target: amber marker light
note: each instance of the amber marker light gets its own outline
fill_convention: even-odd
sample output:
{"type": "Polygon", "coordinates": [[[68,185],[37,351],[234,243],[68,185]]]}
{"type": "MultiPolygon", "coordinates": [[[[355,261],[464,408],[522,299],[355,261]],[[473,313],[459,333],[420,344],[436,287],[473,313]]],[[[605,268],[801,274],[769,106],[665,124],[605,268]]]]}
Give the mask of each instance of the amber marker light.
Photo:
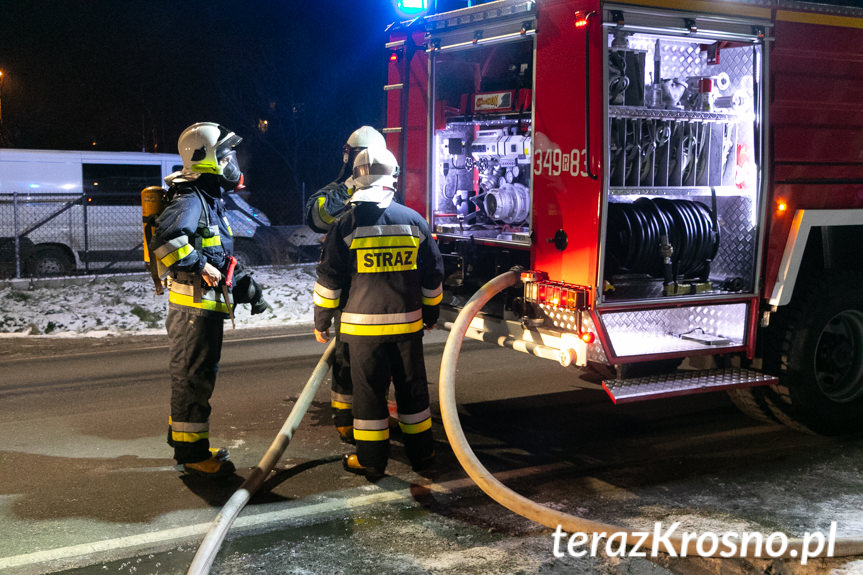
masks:
{"type": "Polygon", "coordinates": [[[788,210],[788,206],[786,201],[782,200],[778,200],[777,203],[776,207],[777,215],[782,215],[788,210]]]}

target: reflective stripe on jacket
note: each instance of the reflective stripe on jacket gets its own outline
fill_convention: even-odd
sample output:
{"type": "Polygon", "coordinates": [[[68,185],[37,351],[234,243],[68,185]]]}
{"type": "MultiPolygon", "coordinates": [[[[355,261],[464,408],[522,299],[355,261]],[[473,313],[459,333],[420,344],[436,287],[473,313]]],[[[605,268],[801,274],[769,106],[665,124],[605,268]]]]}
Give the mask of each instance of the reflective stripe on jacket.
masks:
{"type": "Polygon", "coordinates": [[[197,296],[195,293],[195,286],[191,284],[175,281],[170,281],[169,303],[184,307],[219,312],[226,314],[230,314],[230,307],[233,302],[230,292],[228,294],[228,301],[224,302],[224,297],[221,291],[213,288],[205,287],[201,287],[197,296]]]}
{"type": "Polygon", "coordinates": [[[420,335],[424,324],[436,321],[443,274],[442,258],[425,220],[414,210],[395,203],[383,208],[371,202],[355,203],[337,221],[325,239],[314,292],[316,329],[323,331],[329,328],[336,308],[343,307],[340,332],[345,341],[377,339],[384,341],[396,341],[420,335]],[[342,291],[348,289],[346,301],[342,301],[342,291]]]}
{"type": "Polygon", "coordinates": [[[347,203],[351,192],[345,184],[339,181],[334,181],[312,194],[306,202],[305,206],[307,223],[312,230],[319,233],[325,233],[329,230],[336,218],[347,210],[347,203]]]}

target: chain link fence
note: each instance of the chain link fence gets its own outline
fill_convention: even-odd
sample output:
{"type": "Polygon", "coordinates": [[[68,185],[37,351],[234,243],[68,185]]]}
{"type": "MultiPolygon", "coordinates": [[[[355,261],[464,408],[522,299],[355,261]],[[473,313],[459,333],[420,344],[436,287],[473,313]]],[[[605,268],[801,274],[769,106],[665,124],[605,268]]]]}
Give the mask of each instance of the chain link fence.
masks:
{"type": "MultiPolygon", "coordinates": [[[[144,271],[142,219],[140,193],[61,193],[0,192],[0,277],[37,277],[111,273],[126,271],[144,271]]],[[[319,239],[304,226],[272,226],[264,215],[233,193],[225,196],[228,217],[235,240],[235,254],[246,266],[267,265],[283,265],[317,259],[319,250],[319,239]]]]}

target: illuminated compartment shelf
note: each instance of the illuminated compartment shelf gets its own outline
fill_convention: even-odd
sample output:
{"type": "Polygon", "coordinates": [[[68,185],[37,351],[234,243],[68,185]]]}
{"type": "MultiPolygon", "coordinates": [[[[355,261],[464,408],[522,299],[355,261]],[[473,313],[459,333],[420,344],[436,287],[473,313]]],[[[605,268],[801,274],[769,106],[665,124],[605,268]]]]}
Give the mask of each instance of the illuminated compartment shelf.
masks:
{"type": "Polygon", "coordinates": [[[649,187],[623,187],[617,186],[608,188],[608,192],[609,196],[619,197],[630,196],[671,196],[694,197],[711,197],[714,193],[718,197],[752,196],[754,192],[750,190],[740,189],[734,186],[717,186],[713,187],[707,186],[649,187]]]}
{"type": "Polygon", "coordinates": [[[649,119],[673,121],[727,122],[737,121],[738,115],[734,113],[716,112],[654,108],[648,108],[636,106],[621,106],[609,105],[609,117],[614,118],[637,119],[649,119]]]}

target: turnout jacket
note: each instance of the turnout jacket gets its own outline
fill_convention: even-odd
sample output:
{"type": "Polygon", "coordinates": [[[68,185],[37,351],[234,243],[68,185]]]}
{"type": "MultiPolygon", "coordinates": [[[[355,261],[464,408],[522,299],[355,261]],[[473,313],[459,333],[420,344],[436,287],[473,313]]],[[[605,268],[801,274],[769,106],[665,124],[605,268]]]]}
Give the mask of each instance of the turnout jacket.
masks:
{"type": "Polygon", "coordinates": [[[212,315],[228,317],[231,301],[225,301],[221,289],[208,287],[202,280],[201,272],[208,262],[225,274],[229,256],[233,254],[233,238],[220,188],[216,185],[205,187],[201,185],[204,176],[192,182],[183,182],[172,185],[168,192],[169,203],[156,220],[156,227],[152,241],[153,252],[158,261],[162,277],[170,275],[169,307],[201,315],[212,315]],[[206,192],[212,187],[218,190],[217,195],[206,192]]]}
{"type": "Polygon", "coordinates": [[[314,193],[310,196],[305,205],[306,221],[311,229],[318,233],[327,233],[336,219],[348,209],[348,203],[357,185],[351,175],[350,166],[346,163],[336,179],[314,193]]]}
{"type": "Polygon", "coordinates": [[[442,298],[443,261],[438,248],[430,233],[427,222],[415,211],[397,203],[381,204],[364,201],[351,204],[343,216],[337,219],[325,238],[314,291],[315,328],[322,332],[330,327],[335,311],[342,307],[340,337],[345,341],[399,341],[422,336],[423,325],[432,325],[437,321],[439,304],[442,298]]]}
{"type": "Polygon", "coordinates": [[[312,230],[319,233],[326,233],[333,224],[337,217],[347,210],[347,204],[352,191],[343,181],[335,180],[322,188],[310,196],[305,205],[307,223],[312,230]]]}

